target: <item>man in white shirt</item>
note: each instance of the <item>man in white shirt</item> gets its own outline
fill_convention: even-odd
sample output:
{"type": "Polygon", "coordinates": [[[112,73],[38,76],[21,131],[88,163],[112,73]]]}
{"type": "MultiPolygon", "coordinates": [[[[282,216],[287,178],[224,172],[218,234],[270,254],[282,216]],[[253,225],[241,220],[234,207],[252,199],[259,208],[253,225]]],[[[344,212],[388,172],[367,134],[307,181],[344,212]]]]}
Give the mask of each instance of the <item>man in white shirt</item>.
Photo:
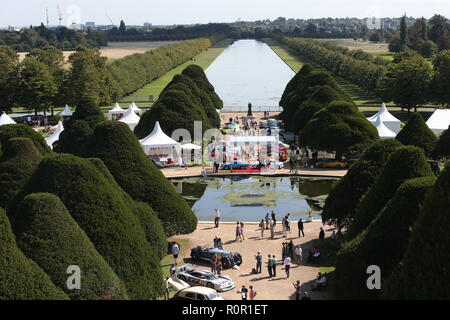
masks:
{"type": "Polygon", "coordinates": [[[179,253],[179,247],[177,243],[174,243],[172,247],[172,253],[174,257],[174,260],[176,266],[177,264],[177,260],[179,253]]]}
{"type": "Polygon", "coordinates": [[[216,207],[215,212],[215,227],[217,228],[219,227],[220,213],[218,209],[216,207]]]}
{"type": "Polygon", "coordinates": [[[289,256],[285,256],[287,257],[284,259],[285,270],[287,277],[288,278],[289,278],[289,274],[290,266],[291,258],[289,256]]]}
{"type": "Polygon", "coordinates": [[[299,245],[295,250],[295,254],[297,259],[297,263],[300,264],[301,264],[302,260],[302,249],[299,245]]]}

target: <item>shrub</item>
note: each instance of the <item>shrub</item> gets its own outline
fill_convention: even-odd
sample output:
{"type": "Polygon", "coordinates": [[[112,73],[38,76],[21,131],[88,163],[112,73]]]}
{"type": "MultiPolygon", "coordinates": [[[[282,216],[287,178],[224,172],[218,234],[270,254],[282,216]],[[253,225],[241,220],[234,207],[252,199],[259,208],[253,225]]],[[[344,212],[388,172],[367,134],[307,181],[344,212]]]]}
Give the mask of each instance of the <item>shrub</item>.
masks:
{"type": "Polygon", "coordinates": [[[337,288],[345,288],[345,290],[337,290],[336,294],[338,299],[373,299],[378,297],[379,290],[368,290],[366,283],[367,278],[366,269],[369,265],[377,265],[382,271],[382,280],[386,279],[392,271],[396,264],[400,262],[405,252],[410,234],[410,229],[417,218],[421,206],[427,193],[431,190],[435,182],[435,177],[424,177],[406,180],[397,190],[393,197],[365,230],[352,240],[344,244],[337,257],[335,276],[337,288]]]}
{"type": "Polygon", "coordinates": [[[15,217],[14,231],[17,236],[18,246],[26,256],[36,262],[50,277],[55,285],[64,291],[72,299],[128,299],[125,288],[117,276],[96,249],[85,233],[72,218],[62,202],[55,194],[37,193],[26,196],[20,204],[15,217]],[[66,281],[68,276],[66,272],[67,267],[74,264],[79,266],[82,274],[82,284],[80,290],[71,290],[67,289],[66,281]]]}
{"type": "Polygon", "coordinates": [[[400,141],[403,145],[411,145],[419,147],[424,149],[426,156],[429,157],[431,156],[438,139],[425,122],[419,113],[415,113],[410,119],[403,129],[397,134],[396,139],[400,141]]]}
{"type": "Polygon", "coordinates": [[[166,233],[169,236],[176,234],[193,232],[196,228],[197,220],[194,214],[186,202],[174,189],[170,183],[145,154],[136,138],[126,125],[120,122],[106,121],[96,126],[89,148],[89,155],[95,157],[101,158],[117,182],[134,200],[145,202],[155,211],[162,222],[166,233]]]}
{"type": "Polygon", "coordinates": [[[81,120],[77,120],[71,124],[71,126],[65,128],[60,134],[58,141],[54,142],[53,147],[53,151],[60,153],[70,153],[79,156],[84,156],[89,139],[93,132],[87,121],[81,120]]]}
{"type": "Polygon", "coordinates": [[[29,138],[20,137],[18,138],[11,138],[5,145],[5,151],[3,155],[0,159],[0,206],[6,209],[17,194],[26,184],[42,158],[42,156],[29,138]]]}
{"type": "Polygon", "coordinates": [[[450,156],[450,130],[448,129],[443,131],[439,137],[439,138],[432,153],[434,157],[441,157],[450,156]]]}
{"type": "Polygon", "coordinates": [[[7,124],[9,125],[4,125],[0,127],[0,143],[3,149],[6,142],[10,139],[16,137],[25,137],[30,139],[42,155],[47,155],[45,154],[51,153],[51,150],[45,141],[41,134],[40,134],[27,125],[21,124],[7,124]]]}
{"type": "Polygon", "coordinates": [[[287,101],[289,95],[294,92],[297,87],[301,82],[306,75],[315,70],[313,66],[310,64],[306,64],[302,66],[302,67],[292,79],[288,82],[280,100],[279,105],[284,107],[287,101]]]}
{"type": "Polygon", "coordinates": [[[36,263],[26,257],[17,246],[12,232],[10,223],[6,215],[4,210],[0,208],[0,300],[28,300],[35,299],[64,300],[69,298],[65,294],[52,283],[48,275],[43,272],[36,263]]]}
{"type": "Polygon", "coordinates": [[[123,201],[119,192],[88,160],[67,154],[57,154],[43,158],[25,190],[25,194],[40,192],[47,192],[57,194],[76,222],[86,233],[96,248],[124,283],[131,299],[152,299],[162,294],[162,289],[160,263],[147,241],[142,227],[137,219],[123,201]]]}
{"type": "Polygon", "coordinates": [[[450,239],[448,235],[448,226],[450,222],[449,208],[450,204],[450,162],[448,162],[439,176],[432,190],[427,196],[418,218],[413,228],[406,252],[402,260],[382,286],[382,297],[389,299],[448,299],[450,292],[448,284],[450,280],[450,257],[449,253],[450,239]]]}

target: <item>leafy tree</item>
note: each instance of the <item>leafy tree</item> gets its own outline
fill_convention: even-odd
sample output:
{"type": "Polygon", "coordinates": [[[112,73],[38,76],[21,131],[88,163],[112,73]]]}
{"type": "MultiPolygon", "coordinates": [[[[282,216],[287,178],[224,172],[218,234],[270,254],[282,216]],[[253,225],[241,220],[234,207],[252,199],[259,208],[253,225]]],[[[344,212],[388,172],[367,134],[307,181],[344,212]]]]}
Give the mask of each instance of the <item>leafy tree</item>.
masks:
{"type": "Polygon", "coordinates": [[[181,233],[189,233],[195,230],[197,222],[196,217],[183,198],[177,193],[169,182],[144,153],[138,141],[126,124],[119,122],[105,121],[95,128],[89,148],[89,155],[95,157],[101,158],[117,182],[134,200],[147,203],[155,211],[162,222],[166,233],[169,236],[181,233]]]}
{"type": "Polygon", "coordinates": [[[53,194],[37,193],[26,196],[20,204],[15,219],[16,223],[13,228],[16,235],[18,246],[26,256],[36,262],[50,277],[57,287],[64,291],[72,299],[128,299],[125,288],[118,277],[98,252],[85,233],[73,219],[59,198],[53,194]],[[69,290],[66,285],[67,277],[66,268],[75,262],[82,271],[82,285],[80,290],[69,290]]]}
{"type": "Polygon", "coordinates": [[[45,155],[51,152],[51,150],[45,141],[41,134],[32,129],[30,126],[22,124],[7,124],[9,125],[4,125],[0,127],[0,144],[2,145],[2,149],[5,149],[5,145],[9,139],[17,137],[25,137],[30,139],[39,152],[43,155],[45,155]]]}
{"type": "Polygon", "coordinates": [[[436,46],[432,41],[428,40],[429,41],[424,41],[421,45],[419,49],[420,54],[424,57],[427,58],[431,58],[431,56],[435,54],[437,50],[437,48],[436,46]]]}
{"type": "Polygon", "coordinates": [[[390,52],[400,52],[402,51],[402,47],[400,37],[397,35],[395,35],[390,41],[388,47],[390,52]]]}
{"type": "Polygon", "coordinates": [[[322,220],[328,223],[332,223],[341,228],[349,226],[355,215],[356,208],[360,200],[363,196],[375,182],[386,164],[391,153],[401,146],[401,143],[394,139],[386,139],[374,143],[365,152],[363,156],[348,169],[347,174],[334,184],[326,200],[322,213],[322,220]]]}
{"type": "Polygon", "coordinates": [[[25,186],[42,158],[42,156],[29,138],[21,137],[11,138],[5,145],[4,152],[0,160],[0,206],[6,209],[18,192],[25,186]]]}
{"type": "Polygon", "coordinates": [[[422,149],[412,146],[405,146],[396,149],[390,156],[386,165],[375,183],[363,197],[358,205],[356,209],[355,219],[350,226],[348,234],[350,239],[355,237],[369,225],[393,196],[400,185],[406,180],[419,177],[428,177],[433,176],[433,174],[422,149]]]}
{"type": "Polygon", "coordinates": [[[17,106],[16,95],[16,90],[18,82],[18,69],[19,59],[17,54],[11,47],[7,46],[0,46],[0,112],[10,112],[13,107],[17,106]]]}
{"type": "Polygon", "coordinates": [[[379,290],[368,290],[366,283],[367,278],[366,269],[368,265],[377,265],[382,271],[382,280],[386,280],[394,268],[401,260],[406,250],[411,228],[418,216],[425,197],[433,187],[436,177],[423,177],[407,180],[398,188],[393,197],[367,228],[351,241],[344,243],[337,256],[335,275],[336,287],[345,288],[345,290],[336,290],[337,299],[374,299],[378,297],[379,290]]]}
{"type": "Polygon", "coordinates": [[[446,129],[441,133],[433,151],[433,155],[436,157],[440,157],[449,156],[450,154],[450,130],[446,129]]]}
{"type": "MultiPolygon", "coordinates": [[[[59,197],[73,218],[88,236],[98,251],[123,282],[131,299],[154,299],[162,294],[162,288],[160,263],[158,258],[148,243],[143,229],[138,219],[127,206],[121,197],[119,191],[87,160],[67,154],[54,154],[43,159],[25,189],[24,195],[39,192],[53,193],[59,197]]],[[[16,208],[10,215],[13,217],[18,213],[16,208]]]]}
{"type": "Polygon", "coordinates": [[[428,157],[430,157],[438,139],[432,130],[430,129],[421,116],[420,113],[415,113],[410,119],[403,129],[397,134],[396,139],[405,145],[413,145],[424,149],[425,155],[428,157]]]}
{"type": "Polygon", "coordinates": [[[123,20],[120,21],[119,31],[121,34],[122,32],[122,34],[126,32],[126,26],[123,20]]]}
{"type": "Polygon", "coordinates": [[[403,16],[400,23],[400,44],[402,48],[406,47],[407,43],[407,29],[406,20],[406,16],[403,16]]]}
{"type": "Polygon", "coordinates": [[[428,20],[431,26],[429,30],[429,39],[433,41],[437,44],[439,51],[449,49],[449,32],[447,18],[438,14],[436,14],[428,20]]]}
{"type": "Polygon", "coordinates": [[[431,100],[436,103],[440,104],[444,106],[450,106],[450,93],[448,89],[450,86],[450,50],[444,50],[437,54],[433,60],[433,64],[434,72],[431,85],[431,100]]]}
{"type": "Polygon", "coordinates": [[[24,255],[17,246],[13,232],[9,221],[4,210],[0,208],[0,296],[0,300],[34,300],[38,299],[45,300],[66,300],[69,298],[65,294],[52,283],[48,275],[35,263],[24,255]]]}
{"type": "Polygon", "coordinates": [[[354,105],[348,102],[338,100],[331,103],[325,108],[317,112],[306,125],[300,133],[299,138],[302,145],[307,146],[313,149],[324,150],[331,152],[336,152],[336,159],[340,160],[343,154],[350,151],[351,148],[367,146],[379,139],[377,130],[359,111],[354,105]]]}
{"type": "Polygon", "coordinates": [[[450,188],[450,162],[447,162],[446,166],[437,179],[432,191],[428,193],[417,220],[413,227],[405,254],[402,260],[389,277],[382,285],[382,298],[387,299],[447,299],[450,295],[448,283],[450,279],[448,274],[450,257],[448,249],[450,244],[447,229],[449,224],[450,188]]]}

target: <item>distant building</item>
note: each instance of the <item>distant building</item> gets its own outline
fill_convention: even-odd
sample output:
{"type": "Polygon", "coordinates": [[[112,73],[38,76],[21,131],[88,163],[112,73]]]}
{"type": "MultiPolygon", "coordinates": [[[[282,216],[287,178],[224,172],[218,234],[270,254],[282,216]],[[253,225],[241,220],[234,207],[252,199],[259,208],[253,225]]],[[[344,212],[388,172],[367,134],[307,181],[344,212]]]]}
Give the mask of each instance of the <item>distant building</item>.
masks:
{"type": "Polygon", "coordinates": [[[144,23],[144,27],[151,27],[152,25],[152,23],[146,22],[144,23]]]}
{"type": "Polygon", "coordinates": [[[80,23],[76,23],[74,22],[67,28],[74,30],[80,31],[84,29],[84,25],[80,23]]]}
{"type": "Polygon", "coordinates": [[[90,28],[92,29],[96,27],[95,22],[86,22],[85,25],[86,28],[90,28]]]}

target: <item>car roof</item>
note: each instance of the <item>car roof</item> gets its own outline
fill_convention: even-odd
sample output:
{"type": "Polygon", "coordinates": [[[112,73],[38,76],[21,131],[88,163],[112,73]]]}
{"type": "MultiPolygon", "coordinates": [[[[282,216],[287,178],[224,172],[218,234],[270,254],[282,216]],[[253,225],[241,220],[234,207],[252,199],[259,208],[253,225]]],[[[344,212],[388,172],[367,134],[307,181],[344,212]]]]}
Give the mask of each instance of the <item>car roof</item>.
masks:
{"type": "Polygon", "coordinates": [[[214,253],[224,254],[228,254],[231,252],[224,250],[223,250],[216,248],[212,248],[214,249],[209,250],[209,252],[214,253]]]}
{"type": "Polygon", "coordinates": [[[211,294],[217,294],[217,291],[214,289],[206,287],[200,286],[196,286],[192,287],[189,287],[181,290],[184,292],[189,292],[198,293],[206,295],[211,294]]]}

